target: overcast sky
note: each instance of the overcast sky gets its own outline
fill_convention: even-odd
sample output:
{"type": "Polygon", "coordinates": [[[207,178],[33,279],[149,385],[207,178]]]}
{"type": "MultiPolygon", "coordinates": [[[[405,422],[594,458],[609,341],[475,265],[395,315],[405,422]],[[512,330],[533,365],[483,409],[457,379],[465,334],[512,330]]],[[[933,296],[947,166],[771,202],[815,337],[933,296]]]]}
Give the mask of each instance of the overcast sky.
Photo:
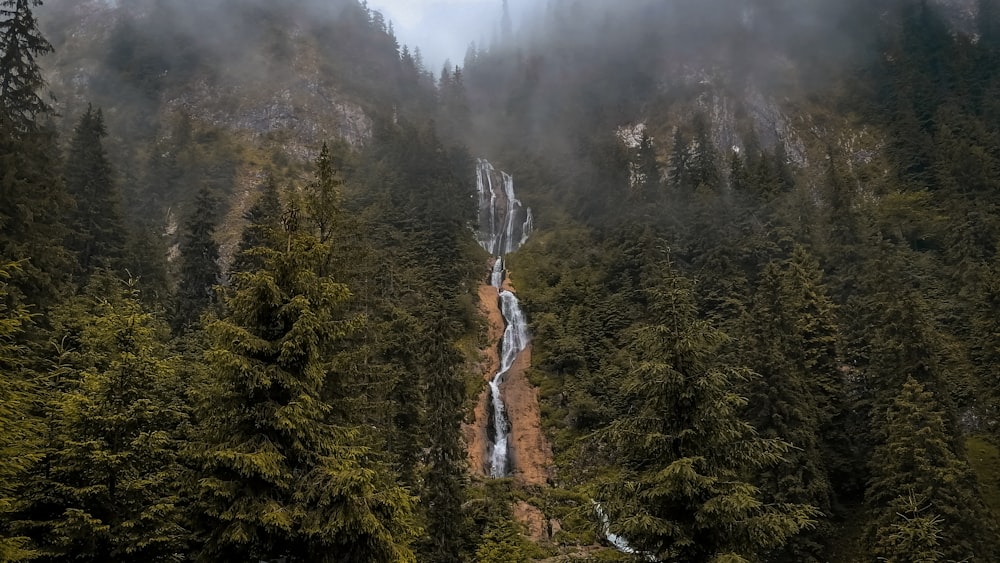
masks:
{"type": "MultiPolygon", "coordinates": [[[[423,54],[427,68],[437,74],[446,59],[460,65],[470,42],[490,42],[495,29],[499,26],[503,0],[369,0],[369,6],[382,12],[388,20],[392,22],[399,42],[413,47],[418,46],[423,54]]],[[[510,1],[513,22],[520,21],[516,12],[517,1],[510,1]]]]}

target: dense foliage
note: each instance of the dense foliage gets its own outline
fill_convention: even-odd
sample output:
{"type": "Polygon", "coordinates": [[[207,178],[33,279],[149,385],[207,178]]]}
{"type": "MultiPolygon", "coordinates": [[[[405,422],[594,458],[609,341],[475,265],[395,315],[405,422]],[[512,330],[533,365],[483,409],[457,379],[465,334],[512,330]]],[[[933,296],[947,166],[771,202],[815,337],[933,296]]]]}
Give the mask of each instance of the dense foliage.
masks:
{"type": "Polygon", "coordinates": [[[69,33],[69,12],[53,15],[54,44],[90,62],[86,99],[51,109],[38,58],[53,51],[34,18],[40,0],[0,1],[0,561],[525,561],[570,553],[606,560],[706,561],[992,561],[1000,557],[993,474],[969,452],[996,453],[1000,423],[1000,248],[1000,2],[979,0],[976,21],[953,22],[932,2],[919,0],[781,1],[702,1],[552,2],[536,23],[515,32],[506,1],[492,46],[471,46],[462,66],[445,65],[436,81],[415,49],[400,46],[384,16],[353,0],[310,2],[136,0],[88,43],[69,33]],[[461,430],[483,385],[479,349],[486,346],[475,300],[488,260],[470,234],[476,217],[472,149],[509,171],[543,227],[506,263],[532,326],[532,369],[555,467],[547,487],[471,477],[461,430]],[[364,114],[360,132],[284,118],[282,102],[299,109],[333,93],[364,114]],[[241,89],[263,75],[279,95],[263,117],[219,118],[254,103],[241,89]],[[219,33],[197,34],[192,18],[219,33]],[[534,546],[519,521],[533,523],[534,546]]]}

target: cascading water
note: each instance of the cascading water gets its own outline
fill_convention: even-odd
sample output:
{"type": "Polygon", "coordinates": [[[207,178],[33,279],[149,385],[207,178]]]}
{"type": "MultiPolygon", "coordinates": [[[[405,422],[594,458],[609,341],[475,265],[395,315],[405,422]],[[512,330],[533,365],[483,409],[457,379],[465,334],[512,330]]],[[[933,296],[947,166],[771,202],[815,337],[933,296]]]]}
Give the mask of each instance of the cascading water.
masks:
{"type": "Polygon", "coordinates": [[[497,288],[502,312],[506,325],[500,348],[500,365],[498,371],[489,381],[493,411],[493,441],[490,454],[490,475],[495,478],[506,477],[510,471],[508,440],[510,432],[510,422],[506,413],[501,387],[505,377],[513,366],[518,356],[528,345],[527,322],[514,293],[503,288],[505,276],[503,256],[514,251],[527,240],[531,232],[533,219],[530,208],[525,208],[515,196],[512,176],[502,171],[498,172],[487,160],[479,159],[477,165],[477,187],[479,198],[479,214],[480,228],[477,234],[478,243],[495,257],[490,279],[491,286],[497,288]]]}
{"type": "MultiPolygon", "coordinates": [[[[592,501],[597,515],[601,523],[601,530],[606,540],[610,543],[620,552],[628,554],[642,554],[634,548],[633,548],[625,538],[611,532],[611,523],[609,518],[602,505],[596,501],[592,501]]],[[[651,561],[656,561],[655,557],[647,554],[646,558],[651,561]]]]}
{"type": "MultiPolygon", "coordinates": [[[[515,195],[512,175],[498,171],[485,159],[477,161],[477,186],[479,201],[479,228],[477,236],[478,243],[495,257],[490,276],[490,284],[497,289],[501,312],[506,324],[500,347],[500,367],[489,383],[491,396],[493,441],[489,455],[491,476],[496,479],[510,474],[508,439],[510,435],[510,422],[507,416],[501,387],[506,376],[529,343],[526,318],[514,293],[504,288],[505,274],[504,256],[516,250],[527,241],[533,228],[533,217],[530,208],[525,208],[515,195]]],[[[630,554],[640,554],[622,537],[611,533],[609,519],[602,506],[595,502],[595,510],[601,523],[604,536],[619,551],[630,554]]],[[[647,555],[649,561],[655,559],[647,555]]]]}
{"type": "Polygon", "coordinates": [[[495,257],[501,257],[514,251],[527,240],[532,228],[533,219],[530,208],[525,208],[515,196],[513,178],[510,174],[497,170],[486,160],[480,158],[477,162],[477,188],[479,199],[479,230],[477,234],[478,243],[495,257]]]}

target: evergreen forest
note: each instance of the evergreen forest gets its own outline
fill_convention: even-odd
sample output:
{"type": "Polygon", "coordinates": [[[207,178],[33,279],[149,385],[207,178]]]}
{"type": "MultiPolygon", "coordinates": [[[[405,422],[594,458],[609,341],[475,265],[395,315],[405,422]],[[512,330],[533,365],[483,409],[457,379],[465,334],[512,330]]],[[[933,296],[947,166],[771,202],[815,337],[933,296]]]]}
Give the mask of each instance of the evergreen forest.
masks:
{"type": "Polygon", "coordinates": [[[0,562],[523,563],[531,562],[838,563],[988,563],[1000,561],[1000,0],[560,0],[490,3],[491,42],[470,43],[464,57],[430,69],[418,45],[402,45],[389,17],[360,0],[0,0],[0,562]],[[491,196],[510,209],[531,208],[507,239],[509,255],[483,249],[491,196]],[[531,336],[498,373],[512,327],[512,301],[531,336]],[[492,471],[487,460],[503,439],[506,470],[492,471]]]}

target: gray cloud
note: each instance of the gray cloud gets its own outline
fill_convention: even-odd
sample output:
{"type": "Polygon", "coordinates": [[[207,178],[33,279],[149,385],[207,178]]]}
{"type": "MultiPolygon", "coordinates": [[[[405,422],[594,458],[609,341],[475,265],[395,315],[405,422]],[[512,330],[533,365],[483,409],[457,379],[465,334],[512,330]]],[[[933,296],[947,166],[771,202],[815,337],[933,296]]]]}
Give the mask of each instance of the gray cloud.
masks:
{"type": "MultiPolygon", "coordinates": [[[[455,64],[461,64],[468,45],[472,42],[490,44],[499,25],[502,8],[502,0],[370,0],[369,4],[371,8],[381,11],[393,24],[400,43],[420,48],[428,68],[435,71],[440,69],[446,59],[455,64]]],[[[544,0],[522,0],[509,3],[511,11],[515,18],[522,4],[544,3],[544,0]]]]}

